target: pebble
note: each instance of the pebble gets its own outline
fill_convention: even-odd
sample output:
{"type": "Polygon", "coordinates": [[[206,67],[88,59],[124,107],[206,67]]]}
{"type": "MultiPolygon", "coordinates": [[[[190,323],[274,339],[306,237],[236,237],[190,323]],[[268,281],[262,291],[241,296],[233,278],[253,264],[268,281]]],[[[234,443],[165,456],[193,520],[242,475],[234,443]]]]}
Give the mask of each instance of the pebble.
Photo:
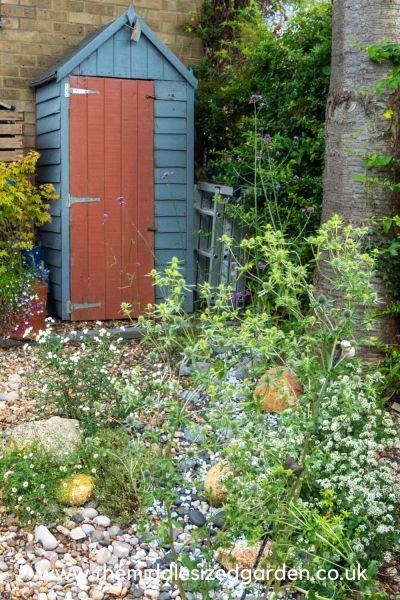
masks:
{"type": "Polygon", "coordinates": [[[50,532],[48,528],[42,525],[38,525],[35,529],[34,533],[36,542],[40,543],[45,550],[54,550],[58,546],[58,542],[54,535],[50,532]]]}
{"type": "Polygon", "coordinates": [[[20,577],[22,581],[27,582],[32,580],[34,576],[34,572],[32,568],[29,564],[23,564],[20,566],[19,573],[19,577],[20,577]]]}
{"type": "Polygon", "coordinates": [[[105,565],[108,561],[110,559],[111,555],[110,551],[106,548],[104,547],[97,552],[96,557],[96,561],[98,565],[105,565]]]}
{"type": "Polygon", "coordinates": [[[93,521],[98,525],[105,528],[109,527],[111,525],[111,521],[110,520],[107,516],[99,515],[94,518],[93,521]]]}
{"type": "Polygon", "coordinates": [[[72,529],[70,532],[70,536],[73,540],[77,541],[83,539],[87,537],[85,532],[84,531],[81,527],[79,527],[72,529]]]}
{"type": "Polygon", "coordinates": [[[35,565],[35,569],[38,574],[42,577],[47,572],[51,571],[51,562],[46,559],[40,559],[35,565]]]}
{"type": "Polygon", "coordinates": [[[206,523],[206,518],[203,513],[202,513],[198,510],[197,509],[189,511],[187,515],[190,522],[194,525],[198,527],[203,527],[206,523]]]}
{"type": "Polygon", "coordinates": [[[118,558],[126,558],[130,553],[132,549],[130,545],[126,543],[117,541],[113,541],[113,554],[118,558]]]}
{"type": "Polygon", "coordinates": [[[93,525],[89,524],[82,524],[81,528],[85,533],[88,537],[93,531],[94,533],[95,529],[93,525]]]}
{"type": "Polygon", "coordinates": [[[88,507],[83,509],[81,514],[85,519],[89,519],[91,520],[98,516],[98,512],[96,509],[88,507]]]}

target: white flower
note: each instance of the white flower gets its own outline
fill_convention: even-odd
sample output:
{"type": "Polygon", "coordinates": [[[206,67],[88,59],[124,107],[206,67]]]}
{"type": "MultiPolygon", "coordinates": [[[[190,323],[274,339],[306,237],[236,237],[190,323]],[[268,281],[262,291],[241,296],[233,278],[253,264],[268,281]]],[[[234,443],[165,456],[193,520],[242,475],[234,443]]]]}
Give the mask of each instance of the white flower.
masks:
{"type": "Polygon", "coordinates": [[[29,486],[29,482],[25,481],[26,482],[22,482],[24,483],[22,484],[24,488],[27,488],[29,486]]]}

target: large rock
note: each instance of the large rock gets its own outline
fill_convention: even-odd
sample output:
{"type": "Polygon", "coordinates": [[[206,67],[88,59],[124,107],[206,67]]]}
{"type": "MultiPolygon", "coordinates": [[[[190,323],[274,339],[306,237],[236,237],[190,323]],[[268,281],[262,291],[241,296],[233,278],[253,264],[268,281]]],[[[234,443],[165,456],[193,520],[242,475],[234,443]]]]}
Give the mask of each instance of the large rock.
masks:
{"type": "MultiPolygon", "coordinates": [[[[237,572],[240,577],[243,570],[254,569],[255,565],[260,549],[260,544],[253,546],[249,545],[246,540],[238,540],[231,549],[226,549],[218,548],[216,555],[216,559],[225,569],[237,571],[237,572]]],[[[257,568],[264,569],[268,568],[267,560],[270,555],[270,543],[267,543],[258,564],[257,568]]],[[[248,573],[246,573],[246,577],[248,577],[248,573]]]]}
{"type": "Polygon", "coordinates": [[[296,406],[298,397],[300,396],[303,390],[302,386],[298,379],[287,369],[277,368],[270,368],[267,372],[259,381],[253,395],[260,401],[260,409],[264,412],[282,412],[290,407],[296,406]]]}
{"type": "Polygon", "coordinates": [[[61,503],[68,506],[81,506],[87,502],[91,498],[94,488],[94,479],[90,475],[82,474],[71,476],[61,480],[58,490],[58,498],[61,503]]]}
{"type": "Polygon", "coordinates": [[[58,460],[62,460],[68,455],[74,453],[77,449],[81,441],[81,434],[79,430],[79,423],[77,420],[61,418],[56,416],[46,420],[34,421],[20,424],[10,431],[7,442],[7,447],[15,446],[19,448],[25,447],[31,444],[39,444],[58,460]]]}
{"type": "Polygon", "coordinates": [[[204,482],[204,488],[209,497],[210,503],[216,507],[220,506],[227,500],[227,494],[224,485],[224,479],[232,475],[230,468],[224,463],[220,462],[213,465],[206,475],[204,482]]]}

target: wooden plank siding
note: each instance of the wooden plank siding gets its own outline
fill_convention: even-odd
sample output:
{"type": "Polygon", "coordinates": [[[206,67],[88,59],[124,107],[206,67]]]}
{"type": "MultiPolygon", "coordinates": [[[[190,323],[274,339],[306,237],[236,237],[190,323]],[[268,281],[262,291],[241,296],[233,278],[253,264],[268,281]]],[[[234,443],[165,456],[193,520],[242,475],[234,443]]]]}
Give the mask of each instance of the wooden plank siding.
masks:
{"type": "MultiPolygon", "coordinates": [[[[60,103],[60,84],[52,83],[36,91],[36,115],[37,147],[40,153],[38,164],[38,183],[53,183],[58,194],[60,194],[61,178],[61,159],[60,142],[61,138],[60,103]]],[[[61,248],[62,244],[61,219],[61,200],[52,202],[51,206],[52,222],[44,225],[39,233],[39,239],[46,252],[49,264],[49,308],[51,312],[60,315],[61,305],[62,255],[61,248]]]]}

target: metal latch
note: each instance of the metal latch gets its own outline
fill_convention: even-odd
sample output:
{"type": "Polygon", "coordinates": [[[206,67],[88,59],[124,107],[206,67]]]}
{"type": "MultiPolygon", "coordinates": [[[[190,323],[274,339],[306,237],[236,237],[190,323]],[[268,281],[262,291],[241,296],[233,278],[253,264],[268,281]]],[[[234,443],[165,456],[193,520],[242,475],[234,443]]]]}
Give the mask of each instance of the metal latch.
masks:
{"type": "Polygon", "coordinates": [[[72,301],[67,301],[67,313],[70,314],[74,311],[79,310],[91,309],[96,308],[100,308],[102,305],[102,303],[88,303],[74,304],[70,302],[72,301]]]}
{"type": "Polygon", "coordinates": [[[83,95],[96,94],[100,94],[100,91],[96,90],[90,90],[81,88],[77,88],[71,87],[69,83],[67,83],[66,82],[64,91],[64,95],[67,99],[72,94],[83,95]]]}
{"type": "Polygon", "coordinates": [[[70,207],[74,204],[81,203],[93,203],[100,202],[102,198],[96,197],[75,197],[68,195],[68,199],[67,206],[70,207]]]}

